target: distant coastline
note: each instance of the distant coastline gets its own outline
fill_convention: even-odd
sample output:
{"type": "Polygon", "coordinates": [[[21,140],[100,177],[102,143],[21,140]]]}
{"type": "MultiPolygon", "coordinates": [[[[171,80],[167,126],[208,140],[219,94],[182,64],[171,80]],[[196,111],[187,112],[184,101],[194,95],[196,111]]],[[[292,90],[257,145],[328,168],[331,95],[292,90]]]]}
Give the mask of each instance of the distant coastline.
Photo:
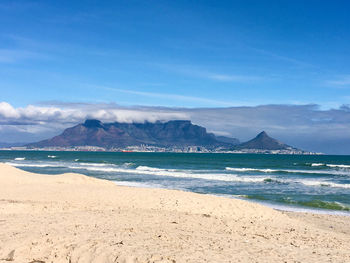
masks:
{"type": "Polygon", "coordinates": [[[204,147],[200,146],[191,146],[180,148],[166,148],[150,146],[144,145],[146,146],[131,146],[124,148],[107,148],[96,146],[85,146],[63,147],[50,147],[38,148],[18,147],[14,147],[0,148],[0,150],[5,151],[51,151],[56,152],[60,151],[83,152],[133,152],[148,153],[146,152],[155,153],[215,153],[238,154],[269,154],[292,155],[324,155],[324,153],[318,152],[306,151],[293,149],[289,150],[273,150],[251,149],[229,150],[212,149],[208,149],[204,147]]]}

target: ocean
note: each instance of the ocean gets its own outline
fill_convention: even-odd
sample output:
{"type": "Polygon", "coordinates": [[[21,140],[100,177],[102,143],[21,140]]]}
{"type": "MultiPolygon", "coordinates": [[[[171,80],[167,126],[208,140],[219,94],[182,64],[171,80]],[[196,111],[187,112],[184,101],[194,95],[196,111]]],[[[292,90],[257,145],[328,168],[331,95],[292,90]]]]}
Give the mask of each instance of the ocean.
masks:
{"type": "Polygon", "coordinates": [[[119,185],[141,187],[175,189],[242,199],[260,203],[282,210],[299,211],[310,211],[320,213],[350,215],[350,156],[312,155],[273,155],[263,154],[179,153],[132,153],[104,152],[58,152],[36,151],[0,151],[0,161],[30,172],[49,174],[57,174],[69,172],[79,173],[94,177],[112,181],[119,185]]]}

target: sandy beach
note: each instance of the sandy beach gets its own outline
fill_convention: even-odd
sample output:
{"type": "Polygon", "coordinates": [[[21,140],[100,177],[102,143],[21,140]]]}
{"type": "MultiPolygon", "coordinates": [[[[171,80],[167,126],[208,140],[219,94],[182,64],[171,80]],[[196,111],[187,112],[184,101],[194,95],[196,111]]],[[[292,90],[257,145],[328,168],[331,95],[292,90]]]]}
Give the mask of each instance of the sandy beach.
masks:
{"type": "Polygon", "coordinates": [[[50,175],[32,174],[4,164],[0,164],[0,262],[42,263],[55,262],[219,262],[350,262],[350,217],[283,212],[245,201],[179,191],[137,188],[118,186],[112,182],[100,180],[77,174],[50,175]]]}

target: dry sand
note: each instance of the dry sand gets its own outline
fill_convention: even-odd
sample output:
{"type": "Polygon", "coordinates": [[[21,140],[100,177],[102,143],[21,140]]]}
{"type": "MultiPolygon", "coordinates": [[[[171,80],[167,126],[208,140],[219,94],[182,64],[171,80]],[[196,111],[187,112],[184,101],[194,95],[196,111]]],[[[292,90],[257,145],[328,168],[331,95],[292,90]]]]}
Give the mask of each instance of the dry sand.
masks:
{"type": "Polygon", "coordinates": [[[155,189],[147,189],[117,186],[111,182],[100,180],[77,174],[49,175],[32,174],[0,163],[0,262],[40,263],[47,262],[212,262],[350,262],[350,217],[280,212],[264,206],[244,201],[178,191],[155,189]]]}

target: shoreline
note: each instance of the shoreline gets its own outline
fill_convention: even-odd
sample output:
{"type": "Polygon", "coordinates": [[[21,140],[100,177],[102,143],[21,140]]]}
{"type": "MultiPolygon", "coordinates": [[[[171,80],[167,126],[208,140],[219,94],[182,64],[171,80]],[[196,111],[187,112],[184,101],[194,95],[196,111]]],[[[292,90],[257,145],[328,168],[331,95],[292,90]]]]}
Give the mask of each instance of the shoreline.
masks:
{"type": "Polygon", "coordinates": [[[137,188],[117,185],[113,182],[94,178],[79,174],[44,175],[31,173],[0,163],[0,182],[3,188],[0,194],[0,262],[191,262],[296,262],[323,262],[327,261],[338,262],[350,261],[348,246],[350,239],[350,218],[342,216],[283,212],[258,204],[242,200],[176,190],[137,188]]]}
{"type": "MultiPolygon", "coordinates": [[[[306,213],[319,214],[332,215],[345,216],[350,217],[350,212],[348,211],[313,207],[300,206],[291,204],[287,205],[271,202],[252,199],[248,199],[240,196],[210,193],[204,193],[194,192],[186,189],[176,188],[167,188],[160,186],[162,185],[144,183],[131,181],[126,181],[106,180],[114,183],[118,186],[122,186],[140,188],[156,189],[171,190],[181,191],[185,192],[217,196],[232,199],[242,200],[248,202],[262,205],[280,211],[300,213],[306,213]]],[[[13,166],[8,163],[4,163],[21,170],[26,171],[20,167],[13,166]]],[[[43,174],[42,172],[37,174],[43,174]]]]}
{"type": "MultiPolygon", "coordinates": [[[[336,210],[317,208],[297,206],[295,205],[286,205],[270,202],[265,202],[257,200],[249,199],[242,198],[238,196],[233,196],[221,194],[205,193],[196,193],[198,194],[202,194],[215,196],[244,201],[265,206],[281,212],[307,213],[313,214],[328,215],[332,215],[350,217],[350,212],[341,210],[336,210]]],[[[157,189],[172,190],[194,193],[185,189],[165,188],[143,183],[122,181],[110,180],[118,186],[141,188],[157,189]]]]}
{"type": "MultiPolygon", "coordinates": [[[[279,210],[284,211],[301,212],[321,214],[340,215],[346,216],[350,216],[350,212],[346,204],[338,203],[334,201],[334,205],[339,205],[339,207],[331,208],[314,205],[308,205],[289,203],[278,202],[258,199],[250,198],[245,196],[244,193],[240,195],[223,194],[212,192],[208,193],[192,191],[182,187],[166,186],[159,184],[152,183],[146,182],[129,181],[125,180],[119,181],[118,180],[106,179],[114,182],[118,185],[122,185],[135,187],[160,189],[179,190],[181,191],[198,193],[209,194],[216,196],[222,196],[228,198],[233,198],[243,200],[250,202],[256,203],[279,210]]],[[[8,161],[3,163],[25,170],[23,171],[29,171],[24,167],[56,167],[56,165],[50,164],[44,164],[40,165],[32,164],[26,164],[16,163],[16,161],[23,161],[27,158],[21,157],[17,157],[12,160],[15,162],[8,161]]],[[[237,168],[242,170],[255,170],[259,171],[260,168],[241,168],[237,168]]],[[[327,166],[335,166],[337,165],[322,163],[316,163],[318,167],[319,165],[327,166]]],[[[57,158],[57,156],[52,155],[48,155],[47,158],[57,158]]],[[[278,171],[280,170],[266,169],[262,169],[261,171],[266,172],[263,170],[278,171]]],[[[235,168],[227,167],[225,169],[237,169],[235,168]]],[[[343,186],[347,188],[348,184],[343,186]]],[[[35,171],[35,172],[43,173],[39,171],[35,171]]],[[[338,185],[334,187],[341,187],[338,185]]],[[[346,166],[344,165],[338,165],[341,166],[346,166]]],[[[76,161],[80,159],[76,159],[76,161]]],[[[113,165],[113,163],[109,165],[113,165]]],[[[126,172],[130,173],[129,171],[126,172]]],[[[82,173],[86,174],[85,172],[82,173]]]]}

